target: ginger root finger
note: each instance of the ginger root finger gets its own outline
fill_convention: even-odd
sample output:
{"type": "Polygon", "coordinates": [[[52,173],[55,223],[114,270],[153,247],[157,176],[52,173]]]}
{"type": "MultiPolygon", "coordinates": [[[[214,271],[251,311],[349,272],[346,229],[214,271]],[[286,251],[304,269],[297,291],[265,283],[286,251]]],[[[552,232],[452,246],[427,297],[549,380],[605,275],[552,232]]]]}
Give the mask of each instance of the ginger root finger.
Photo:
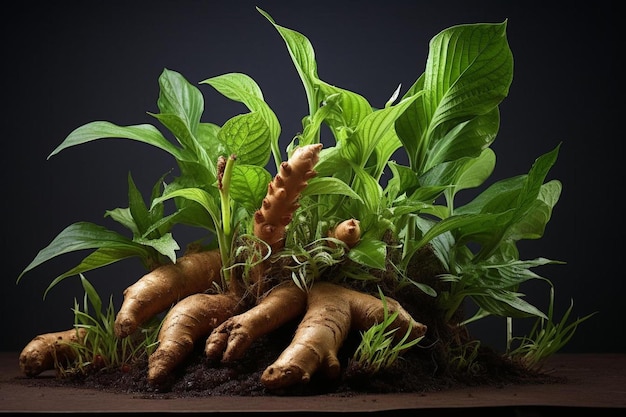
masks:
{"type": "Polygon", "coordinates": [[[173,306],[163,320],[162,326],[158,336],[159,344],[156,350],[148,359],[148,381],[153,384],[161,384],[172,370],[176,367],[193,352],[196,342],[207,335],[217,326],[225,320],[238,312],[239,304],[238,298],[228,294],[202,294],[191,295],[183,299],[173,306]]]}
{"type": "Polygon", "coordinates": [[[21,371],[27,376],[35,376],[47,370],[55,369],[55,363],[66,361],[71,361],[75,359],[76,353],[71,344],[74,343],[83,343],[85,337],[87,333],[86,329],[82,328],[73,328],[68,330],[43,334],[37,336],[28,343],[22,351],[19,357],[19,363],[21,371]]]}
{"type": "Polygon", "coordinates": [[[307,181],[317,174],[314,168],[318,161],[322,144],[313,144],[297,148],[288,160],[281,164],[278,172],[274,178],[268,185],[268,192],[262,203],[261,207],[254,213],[254,235],[264,241],[276,252],[284,246],[285,227],[291,222],[293,214],[299,207],[300,194],[308,184],[307,181]]]}
{"type": "Polygon", "coordinates": [[[275,287],[254,307],[238,315],[229,318],[215,329],[207,339],[205,347],[205,355],[210,359],[226,362],[240,359],[252,343],[260,337],[274,330],[303,313],[306,306],[306,293],[289,280],[275,287]]]}
{"type": "Polygon", "coordinates": [[[118,337],[123,338],[131,334],[142,324],[157,314],[166,310],[181,299],[189,295],[203,292],[210,288],[213,282],[220,279],[221,259],[218,249],[184,255],[179,258],[176,263],[160,266],[142,277],[134,284],[128,287],[124,292],[124,300],[115,320],[115,332],[118,337]]]}
{"type": "MultiPolygon", "coordinates": [[[[338,352],[351,329],[364,330],[384,320],[384,307],[381,299],[364,293],[327,282],[316,282],[309,291],[307,311],[295,334],[291,344],[285,349],[274,363],[266,368],[261,377],[261,382],[269,389],[280,389],[296,384],[309,382],[312,375],[320,369],[330,379],[338,378],[340,371],[340,363],[337,357],[338,352]]],[[[427,326],[416,322],[395,300],[386,297],[388,313],[399,312],[398,316],[392,325],[399,328],[395,335],[399,338],[403,337],[407,329],[411,326],[411,334],[407,341],[413,340],[425,334],[427,326]]]]}

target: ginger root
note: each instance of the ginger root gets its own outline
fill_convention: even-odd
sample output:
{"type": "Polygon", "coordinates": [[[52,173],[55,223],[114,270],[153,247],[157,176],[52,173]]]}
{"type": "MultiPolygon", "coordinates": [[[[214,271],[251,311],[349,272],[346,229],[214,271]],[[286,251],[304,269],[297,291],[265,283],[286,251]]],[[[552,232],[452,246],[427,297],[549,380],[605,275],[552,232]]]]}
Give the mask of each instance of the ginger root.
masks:
{"type": "Polygon", "coordinates": [[[131,334],[142,324],[157,314],[166,310],[181,299],[189,295],[203,292],[210,288],[214,282],[220,280],[221,259],[219,251],[215,250],[197,252],[185,255],[177,259],[176,263],[160,266],[142,277],[124,291],[124,299],[121,307],[116,316],[115,325],[115,332],[118,337],[123,338],[131,334]]]}
{"type": "Polygon", "coordinates": [[[291,222],[293,214],[299,207],[300,194],[308,184],[307,181],[317,174],[314,168],[318,161],[322,144],[313,144],[298,148],[294,151],[289,160],[281,163],[279,171],[274,178],[268,185],[268,192],[262,203],[261,207],[254,213],[254,235],[264,241],[276,252],[284,246],[285,227],[291,222]]]}
{"type": "MultiPolygon", "coordinates": [[[[261,377],[261,382],[269,389],[278,389],[297,384],[309,382],[313,374],[320,370],[330,379],[336,379],[340,373],[340,363],[337,357],[338,352],[351,329],[364,330],[384,320],[384,307],[381,299],[368,294],[327,282],[316,282],[309,291],[307,311],[298,327],[291,343],[273,364],[267,367],[261,377]]],[[[415,321],[401,306],[398,302],[390,298],[386,298],[388,312],[391,314],[397,311],[398,316],[391,327],[397,327],[396,337],[404,337],[410,326],[411,332],[407,341],[414,340],[426,333],[426,326],[415,321]]]]}
{"type": "Polygon", "coordinates": [[[359,220],[353,219],[349,219],[340,223],[333,229],[328,231],[328,236],[338,239],[345,243],[348,248],[354,247],[360,240],[361,235],[360,224],[359,220]]]}
{"type": "Polygon", "coordinates": [[[27,376],[35,376],[47,370],[55,369],[55,364],[64,361],[73,361],[76,357],[76,353],[71,344],[74,343],[83,343],[87,332],[84,328],[73,328],[68,330],[43,334],[37,336],[28,343],[22,351],[19,357],[19,363],[21,371],[27,376]]]}
{"type": "Polygon", "coordinates": [[[261,336],[274,330],[303,313],[306,305],[306,293],[299,288],[291,281],[286,281],[274,287],[274,288],[252,308],[236,316],[231,317],[215,329],[207,339],[205,347],[205,355],[210,359],[228,362],[240,359],[251,344],[261,336]]]}
{"type": "Polygon", "coordinates": [[[237,312],[240,306],[238,298],[230,294],[206,294],[202,293],[188,296],[172,307],[164,318],[158,337],[159,345],[148,361],[148,381],[153,384],[161,384],[166,378],[193,350],[197,341],[206,336],[217,326],[237,312]]]}

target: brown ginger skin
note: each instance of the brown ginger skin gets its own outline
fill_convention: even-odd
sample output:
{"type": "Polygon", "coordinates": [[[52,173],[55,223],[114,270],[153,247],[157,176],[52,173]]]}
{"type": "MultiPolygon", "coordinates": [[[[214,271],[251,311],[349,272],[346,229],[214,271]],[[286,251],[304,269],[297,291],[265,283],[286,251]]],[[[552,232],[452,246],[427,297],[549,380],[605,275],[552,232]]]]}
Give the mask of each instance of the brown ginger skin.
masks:
{"type": "Polygon", "coordinates": [[[19,363],[21,371],[27,376],[31,377],[39,374],[47,370],[55,369],[55,363],[64,363],[75,359],[76,353],[70,344],[75,343],[82,344],[87,332],[84,328],[73,328],[68,330],[43,334],[37,336],[28,343],[22,351],[19,357],[19,363]]]}
{"type": "Polygon", "coordinates": [[[361,235],[360,224],[359,220],[353,219],[349,219],[340,223],[333,229],[329,231],[328,236],[335,238],[342,241],[349,249],[355,246],[360,240],[361,235]]]}
{"type": "Polygon", "coordinates": [[[209,359],[230,362],[241,358],[250,345],[261,336],[267,334],[305,312],[307,294],[291,281],[286,281],[272,288],[269,293],[260,300],[257,305],[242,313],[228,319],[214,330],[207,339],[205,347],[205,354],[209,359]]]}
{"type": "Polygon", "coordinates": [[[254,215],[254,235],[265,242],[276,252],[284,246],[285,227],[291,222],[293,214],[299,207],[300,194],[308,184],[307,181],[317,174],[314,168],[318,161],[322,144],[313,144],[297,148],[288,160],[281,163],[278,173],[268,185],[268,192],[262,203],[262,207],[257,210],[254,215]]]}
{"type": "MultiPolygon", "coordinates": [[[[299,325],[291,343],[273,364],[267,367],[261,377],[261,382],[269,389],[279,389],[298,384],[309,382],[312,375],[319,370],[331,379],[336,379],[340,373],[340,364],[337,355],[350,330],[365,330],[384,320],[384,308],[380,298],[324,281],[314,283],[308,294],[308,304],[306,313],[299,325]]],[[[389,314],[400,313],[390,328],[399,328],[395,333],[395,337],[403,337],[410,326],[411,332],[407,342],[426,334],[426,326],[415,321],[397,301],[387,297],[386,301],[389,314]]]]}
{"type": "Polygon", "coordinates": [[[163,383],[172,370],[176,368],[194,349],[196,341],[209,335],[211,331],[225,320],[238,312],[241,306],[237,297],[231,294],[210,294],[200,293],[188,296],[172,307],[164,318],[158,337],[159,345],[148,361],[148,374],[147,378],[149,383],[158,385],[163,383]]]}
{"type": "Polygon", "coordinates": [[[115,320],[115,332],[118,337],[123,338],[131,334],[142,324],[157,314],[165,311],[181,299],[189,295],[203,292],[212,287],[212,283],[220,280],[221,259],[219,250],[212,250],[187,254],[177,259],[176,263],[160,266],[142,277],[124,291],[124,300],[115,320]]]}

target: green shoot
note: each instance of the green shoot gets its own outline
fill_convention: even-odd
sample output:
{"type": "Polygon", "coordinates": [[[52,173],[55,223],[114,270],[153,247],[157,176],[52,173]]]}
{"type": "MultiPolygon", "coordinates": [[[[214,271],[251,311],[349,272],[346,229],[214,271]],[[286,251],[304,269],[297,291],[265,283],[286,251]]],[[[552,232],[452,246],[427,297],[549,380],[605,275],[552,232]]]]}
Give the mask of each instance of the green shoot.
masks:
{"type": "Polygon", "coordinates": [[[549,310],[547,319],[537,318],[528,336],[518,337],[514,337],[509,341],[508,346],[511,347],[514,341],[519,341],[519,346],[508,351],[507,355],[512,358],[518,360],[525,366],[530,369],[539,370],[542,366],[546,359],[556,353],[570,341],[574,334],[579,324],[587,320],[596,313],[592,313],[582,317],[578,318],[571,323],[567,323],[568,319],[573,307],[573,301],[571,301],[569,306],[559,323],[555,323],[553,319],[554,307],[554,288],[551,288],[549,310]]]}
{"type": "Polygon", "coordinates": [[[352,359],[366,372],[371,374],[376,373],[383,369],[389,368],[398,358],[400,354],[413,346],[418,344],[423,338],[422,336],[407,342],[411,332],[411,328],[407,329],[406,333],[398,342],[394,343],[394,336],[399,328],[390,328],[398,315],[396,312],[389,314],[385,297],[379,287],[379,294],[383,303],[384,313],[384,318],[382,322],[371,327],[364,332],[361,332],[362,339],[354,354],[352,359]]]}

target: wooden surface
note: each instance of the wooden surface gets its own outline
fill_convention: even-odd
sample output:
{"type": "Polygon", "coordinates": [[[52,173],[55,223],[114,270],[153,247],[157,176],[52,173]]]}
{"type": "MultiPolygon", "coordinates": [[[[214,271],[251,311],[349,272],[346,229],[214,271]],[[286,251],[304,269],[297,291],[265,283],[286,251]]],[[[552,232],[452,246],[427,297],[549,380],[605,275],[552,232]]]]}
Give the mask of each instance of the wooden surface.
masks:
{"type": "Polygon", "coordinates": [[[525,416],[553,415],[557,411],[571,411],[575,409],[589,412],[589,416],[621,415],[626,409],[626,354],[568,354],[556,355],[549,360],[546,368],[553,368],[556,375],[565,377],[565,382],[553,384],[523,385],[509,385],[499,388],[477,387],[467,387],[439,392],[410,394],[372,394],[349,397],[331,396],[285,397],[278,396],[250,397],[219,396],[200,398],[147,399],[135,394],[118,394],[89,389],[28,385],[18,369],[18,353],[0,353],[0,412],[162,412],[249,413],[324,414],[361,415],[365,412],[375,415],[419,415],[416,411],[428,409],[428,416],[467,415],[467,410],[480,411],[481,415],[506,415],[525,416]]]}

